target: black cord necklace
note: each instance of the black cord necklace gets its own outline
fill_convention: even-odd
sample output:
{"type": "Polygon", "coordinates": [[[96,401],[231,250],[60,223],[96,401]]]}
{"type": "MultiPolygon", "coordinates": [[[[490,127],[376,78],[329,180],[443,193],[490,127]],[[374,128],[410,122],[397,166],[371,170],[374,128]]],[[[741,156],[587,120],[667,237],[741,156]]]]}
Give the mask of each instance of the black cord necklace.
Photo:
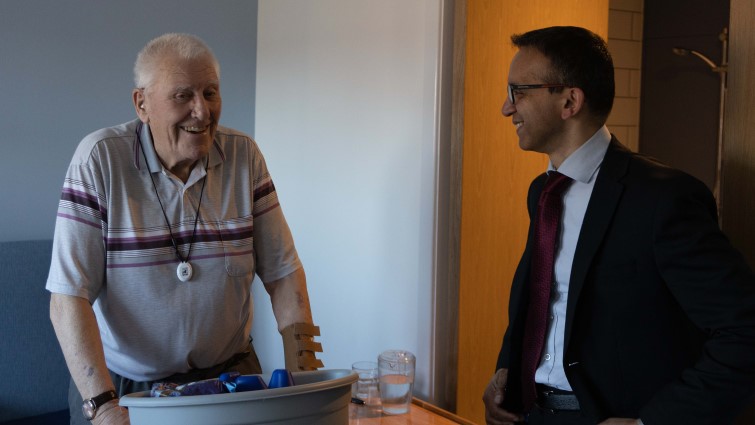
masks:
{"type": "Polygon", "coordinates": [[[142,126],[140,124],[137,129],[137,139],[140,144],[145,162],[154,189],[166,223],[176,255],[179,261],[176,271],[178,277],[180,281],[185,282],[189,281],[193,275],[193,269],[189,261],[193,244],[195,239],[197,227],[203,195],[207,179],[207,170],[209,163],[209,154],[205,165],[205,174],[200,194],[199,202],[197,208],[193,230],[189,245],[188,251],[185,259],[178,248],[176,240],[172,232],[171,226],[160,197],[146,157],[145,148],[141,146],[140,131],[142,126]]]}

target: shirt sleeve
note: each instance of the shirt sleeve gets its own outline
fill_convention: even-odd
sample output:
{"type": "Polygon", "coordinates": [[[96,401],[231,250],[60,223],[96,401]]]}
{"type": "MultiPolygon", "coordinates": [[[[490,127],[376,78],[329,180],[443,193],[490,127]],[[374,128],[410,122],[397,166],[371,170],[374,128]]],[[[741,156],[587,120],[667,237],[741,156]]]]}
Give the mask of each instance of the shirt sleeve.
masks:
{"type": "Polygon", "coordinates": [[[46,289],[51,292],[87,298],[90,302],[94,302],[103,284],[106,264],[104,235],[106,234],[107,218],[106,200],[101,189],[101,175],[87,162],[79,163],[74,159],[68,169],[64,182],[57,212],[51,263],[46,289]]]}
{"type": "Polygon", "coordinates": [[[254,178],[252,185],[254,226],[253,232],[256,267],[256,272],[263,282],[271,282],[286,276],[302,266],[296,250],[291,232],[282,211],[274,184],[264,159],[257,146],[253,143],[256,152],[252,159],[253,174],[254,178]]]}

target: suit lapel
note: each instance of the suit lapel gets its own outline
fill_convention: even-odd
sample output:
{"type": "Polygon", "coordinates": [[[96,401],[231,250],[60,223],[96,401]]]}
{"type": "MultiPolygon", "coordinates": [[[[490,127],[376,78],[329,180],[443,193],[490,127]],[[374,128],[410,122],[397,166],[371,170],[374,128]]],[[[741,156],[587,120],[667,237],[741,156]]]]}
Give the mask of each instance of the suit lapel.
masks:
{"type": "Polygon", "coordinates": [[[621,145],[613,135],[612,139],[601,166],[584,218],[573,261],[568,293],[565,329],[565,352],[568,351],[575,311],[586,278],[592,262],[610,224],[616,208],[622,195],[624,186],[620,181],[627,172],[631,152],[621,145]]]}

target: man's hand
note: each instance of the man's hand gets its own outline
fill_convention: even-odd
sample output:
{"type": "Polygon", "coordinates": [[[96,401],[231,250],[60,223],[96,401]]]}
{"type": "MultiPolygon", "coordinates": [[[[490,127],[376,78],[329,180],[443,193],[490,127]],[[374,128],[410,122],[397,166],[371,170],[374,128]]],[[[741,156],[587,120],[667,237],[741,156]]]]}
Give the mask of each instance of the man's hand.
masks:
{"type": "Polygon", "coordinates": [[[507,381],[508,370],[502,368],[497,371],[490,381],[483,395],[483,400],[485,407],[485,416],[487,425],[512,425],[523,420],[522,415],[509,412],[500,407],[505,395],[505,388],[507,381]]]}
{"type": "Polygon", "coordinates": [[[118,405],[118,400],[116,399],[104,404],[98,411],[98,413],[92,421],[92,424],[97,425],[130,425],[130,421],[127,409],[118,405]]]}

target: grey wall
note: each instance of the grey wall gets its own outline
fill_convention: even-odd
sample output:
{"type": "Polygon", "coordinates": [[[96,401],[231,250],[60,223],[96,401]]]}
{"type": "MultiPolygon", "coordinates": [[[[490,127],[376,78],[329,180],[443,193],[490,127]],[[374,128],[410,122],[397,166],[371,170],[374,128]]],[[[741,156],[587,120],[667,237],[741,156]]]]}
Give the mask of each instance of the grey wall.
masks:
{"type": "Polygon", "coordinates": [[[149,39],[166,32],[189,32],[203,38],[215,52],[221,65],[221,90],[224,102],[221,124],[253,134],[254,128],[254,110],[256,59],[257,1],[233,0],[214,2],[191,0],[142,0],[105,2],[81,0],[2,0],[0,4],[0,127],[0,241],[52,238],[59,193],[65,171],[76,146],[83,136],[94,130],[134,119],[135,115],[131,102],[132,66],[137,52],[149,39]]]}
{"type": "Polygon", "coordinates": [[[683,170],[702,180],[712,189],[715,178],[716,148],[719,117],[719,76],[697,57],[691,56],[680,57],[672,53],[672,47],[680,46],[699,51],[720,65],[721,59],[721,46],[718,35],[729,22],[729,2],[704,0],[645,1],[644,22],[640,132],[640,151],[655,157],[670,165],[683,170]]]}

